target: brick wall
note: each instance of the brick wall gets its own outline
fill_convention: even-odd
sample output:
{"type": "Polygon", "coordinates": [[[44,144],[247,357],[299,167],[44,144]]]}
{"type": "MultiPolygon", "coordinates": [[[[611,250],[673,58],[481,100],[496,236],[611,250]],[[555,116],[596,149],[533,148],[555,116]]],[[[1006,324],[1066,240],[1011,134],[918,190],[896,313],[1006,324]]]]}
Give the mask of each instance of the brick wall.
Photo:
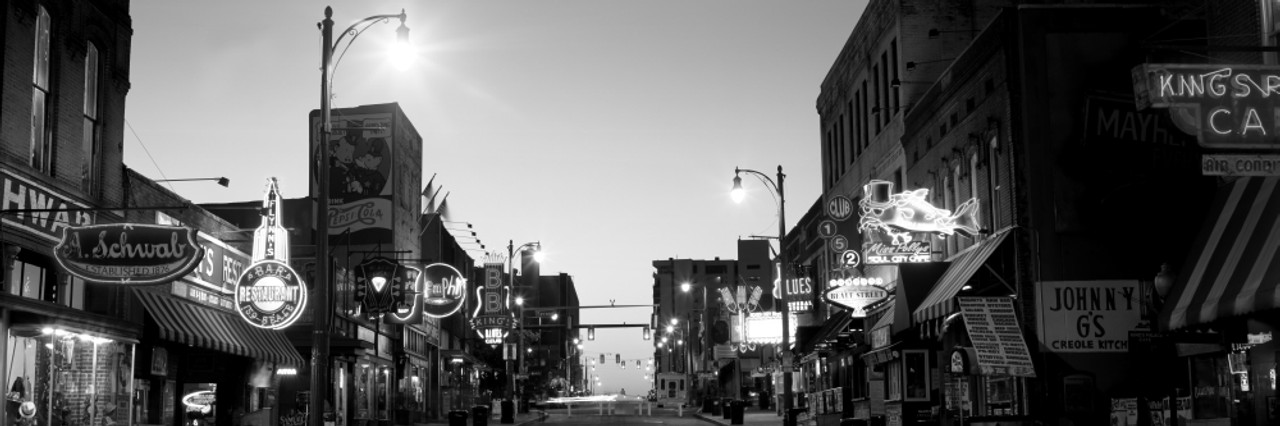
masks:
{"type": "Polygon", "coordinates": [[[129,49],[132,32],[127,1],[94,1],[50,2],[44,5],[52,20],[49,115],[54,143],[54,174],[41,173],[29,166],[30,126],[35,20],[38,1],[14,1],[7,4],[5,11],[3,83],[0,89],[0,161],[6,166],[38,178],[43,177],[43,183],[98,205],[119,205],[124,197],[122,171],[125,99],[129,87],[128,73],[129,49]],[[91,40],[99,51],[99,91],[100,151],[96,158],[87,158],[82,154],[84,85],[84,55],[91,40]],[[97,160],[102,183],[100,192],[82,190],[80,176],[84,161],[97,160]]]}

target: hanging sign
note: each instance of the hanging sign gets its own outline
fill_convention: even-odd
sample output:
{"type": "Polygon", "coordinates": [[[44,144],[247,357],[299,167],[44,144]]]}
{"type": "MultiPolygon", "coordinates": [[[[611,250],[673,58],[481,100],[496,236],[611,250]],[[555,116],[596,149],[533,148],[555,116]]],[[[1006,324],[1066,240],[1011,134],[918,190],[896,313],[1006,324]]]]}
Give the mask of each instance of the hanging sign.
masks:
{"type": "Polygon", "coordinates": [[[956,297],[963,319],[975,352],[975,360],[982,375],[1036,377],[1033,361],[1023,338],[1011,297],[956,297]]]}
{"type": "Polygon", "coordinates": [[[859,318],[867,316],[866,307],[887,297],[889,292],[883,288],[883,279],[876,277],[858,277],[856,278],[832,279],[829,283],[828,289],[823,295],[823,299],[828,303],[851,311],[852,317],[859,318]]]}
{"type": "Polygon", "coordinates": [[[423,271],[422,286],[426,289],[422,299],[423,304],[422,311],[424,315],[434,318],[441,318],[451,315],[462,307],[465,302],[467,281],[455,267],[442,263],[437,263],[426,266],[423,271]]]}
{"type": "Polygon", "coordinates": [[[148,224],[106,224],[64,228],[62,240],[54,248],[55,259],[65,272],[89,282],[112,284],[139,285],[163,284],[183,276],[194,270],[204,255],[200,244],[197,240],[197,231],[191,228],[148,224]]]}
{"type": "Polygon", "coordinates": [[[413,287],[413,283],[418,279],[419,271],[414,268],[407,267],[385,257],[373,257],[356,266],[354,271],[355,277],[355,297],[361,304],[365,313],[371,316],[375,316],[392,312],[401,308],[409,309],[411,301],[407,297],[407,289],[413,287]]]}
{"type": "Polygon", "coordinates": [[[417,268],[406,265],[401,265],[402,268],[412,271],[415,278],[407,282],[405,290],[404,303],[396,304],[396,308],[383,317],[387,323],[396,324],[418,324],[422,323],[423,315],[423,302],[424,296],[422,276],[422,272],[417,268]]]}
{"type": "Polygon", "coordinates": [[[262,212],[262,222],[254,233],[252,264],[243,271],[238,280],[235,295],[236,310],[245,321],[258,328],[281,329],[289,326],[301,316],[306,306],[307,292],[302,279],[289,265],[289,243],[288,232],[279,222],[283,215],[281,198],[275,178],[270,178],[262,212]]]}
{"type": "Polygon", "coordinates": [[[812,309],[811,297],[814,291],[813,283],[811,278],[806,276],[798,277],[791,277],[787,278],[785,286],[781,285],[779,279],[782,275],[780,267],[775,267],[776,272],[772,294],[776,300],[782,300],[788,303],[788,309],[794,313],[802,313],[807,312],[812,309]],[[782,293],[785,289],[785,298],[782,293]]]}
{"type": "Polygon", "coordinates": [[[476,291],[478,302],[471,321],[471,325],[486,343],[495,346],[502,343],[514,323],[510,306],[510,289],[505,284],[502,260],[493,256],[484,266],[484,282],[476,291]]]}
{"type": "Polygon", "coordinates": [[[1280,67],[1264,65],[1176,64],[1141,64],[1132,70],[1135,104],[1140,110],[1147,107],[1167,108],[1176,126],[1189,134],[1197,136],[1201,147],[1227,149],[1280,149],[1280,123],[1276,99],[1280,92],[1280,67]]]}
{"type": "Polygon", "coordinates": [[[927,201],[929,189],[920,189],[893,194],[893,182],[873,180],[864,187],[865,196],[860,203],[859,231],[869,234],[864,240],[864,262],[869,265],[875,264],[923,263],[931,261],[932,254],[927,240],[914,240],[913,233],[928,233],[949,236],[957,234],[973,237],[979,232],[979,225],[976,217],[978,206],[977,198],[972,198],[959,205],[956,212],[935,207],[927,201]]]}

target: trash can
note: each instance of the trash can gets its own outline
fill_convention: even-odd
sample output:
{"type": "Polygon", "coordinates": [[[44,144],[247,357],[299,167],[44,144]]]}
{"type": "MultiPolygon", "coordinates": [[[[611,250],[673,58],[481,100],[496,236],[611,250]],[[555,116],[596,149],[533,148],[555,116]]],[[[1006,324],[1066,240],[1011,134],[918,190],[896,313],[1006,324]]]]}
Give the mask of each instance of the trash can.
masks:
{"type": "Polygon", "coordinates": [[[515,406],[514,401],[508,399],[501,401],[500,406],[501,413],[500,420],[501,424],[514,424],[515,406]]]}
{"type": "Polygon", "coordinates": [[[707,399],[711,405],[711,409],[710,413],[712,416],[716,416],[721,415],[722,409],[720,400],[712,398],[707,399]]]}
{"type": "Polygon", "coordinates": [[[784,426],[796,426],[798,423],[798,416],[802,413],[806,412],[808,410],[805,408],[792,408],[787,411],[786,416],[784,419],[784,426]]]}
{"type": "Polygon", "coordinates": [[[766,393],[761,391],[758,395],[758,402],[760,410],[769,410],[770,396],[766,393]]]}
{"type": "Polygon", "coordinates": [[[472,422],[473,426],[487,426],[489,418],[489,408],[485,405],[476,405],[471,408],[472,422]]]}
{"type": "Polygon", "coordinates": [[[448,413],[448,422],[449,426],[467,426],[468,411],[463,410],[453,410],[448,413]]]}
{"type": "Polygon", "coordinates": [[[715,409],[715,405],[716,405],[714,400],[710,398],[704,398],[702,401],[702,413],[705,415],[709,414],[713,414],[716,410],[715,409]]]}
{"type": "Polygon", "coordinates": [[[730,424],[735,425],[739,425],[743,424],[744,411],[746,405],[746,401],[740,400],[733,400],[730,404],[731,409],[730,424]]]}
{"type": "Polygon", "coordinates": [[[732,410],[731,405],[732,399],[728,398],[724,398],[721,400],[722,410],[722,419],[726,420],[730,419],[732,410]]]}

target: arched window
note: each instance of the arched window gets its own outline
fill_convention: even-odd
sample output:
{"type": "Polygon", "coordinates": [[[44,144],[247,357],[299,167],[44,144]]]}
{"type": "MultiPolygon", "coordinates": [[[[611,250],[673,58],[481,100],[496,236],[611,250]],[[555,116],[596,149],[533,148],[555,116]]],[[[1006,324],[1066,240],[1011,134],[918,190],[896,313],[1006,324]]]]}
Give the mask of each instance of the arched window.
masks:
{"type": "Polygon", "coordinates": [[[30,165],[37,170],[49,174],[53,174],[53,144],[50,124],[48,118],[48,111],[51,88],[49,76],[50,72],[51,19],[44,6],[38,6],[38,15],[36,21],[35,32],[33,84],[33,93],[31,113],[31,138],[29,152],[30,165]]]}

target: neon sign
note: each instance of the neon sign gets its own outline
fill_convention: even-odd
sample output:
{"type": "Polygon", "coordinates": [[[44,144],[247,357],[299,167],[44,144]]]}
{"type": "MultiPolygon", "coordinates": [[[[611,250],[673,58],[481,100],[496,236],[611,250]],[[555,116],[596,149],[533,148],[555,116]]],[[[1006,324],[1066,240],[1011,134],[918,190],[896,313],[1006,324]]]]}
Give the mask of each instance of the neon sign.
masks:
{"type": "Polygon", "coordinates": [[[823,296],[827,302],[840,307],[851,310],[853,317],[865,317],[867,313],[864,308],[888,296],[888,291],[882,287],[884,279],[869,277],[858,277],[856,278],[834,279],[829,282],[829,288],[823,296]]]}
{"type": "Polygon", "coordinates": [[[203,249],[197,239],[197,231],[190,228],[159,225],[125,223],[63,227],[63,238],[54,249],[55,258],[60,266],[70,274],[90,282],[133,285],[163,284],[190,273],[204,257],[203,249]]]}
{"type": "MultiPolygon", "coordinates": [[[[760,344],[780,344],[782,340],[782,318],[780,313],[776,312],[762,312],[760,313],[752,313],[746,317],[746,340],[751,343],[760,344]]],[[[798,321],[795,314],[789,315],[790,335],[795,337],[798,327],[798,321]]]]}
{"type": "Polygon", "coordinates": [[[1248,65],[1169,64],[1142,64],[1132,70],[1136,105],[1140,109],[1147,107],[1168,108],[1175,123],[1184,131],[1198,137],[1200,146],[1214,148],[1235,148],[1252,149],[1280,147],[1280,122],[1277,118],[1277,103],[1275,99],[1280,97],[1280,68],[1272,66],[1248,65]]]}
{"type": "Polygon", "coordinates": [[[436,263],[427,266],[423,271],[423,285],[426,289],[426,293],[422,300],[424,304],[422,308],[423,314],[433,318],[441,318],[451,315],[461,308],[466,298],[466,290],[467,281],[455,267],[442,263],[436,263]]]}
{"type": "Polygon", "coordinates": [[[209,413],[216,401],[216,395],[214,391],[204,390],[190,393],[182,397],[182,401],[185,406],[190,407],[201,412],[209,413]]]}
{"type": "Polygon", "coordinates": [[[478,303],[471,321],[472,328],[479,334],[486,344],[495,345],[501,344],[506,337],[514,321],[510,307],[510,289],[504,284],[503,260],[495,256],[491,256],[484,266],[484,284],[476,289],[478,303]]]}
{"type": "Polygon", "coordinates": [[[307,295],[306,288],[301,278],[289,265],[289,244],[288,231],[278,222],[283,216],[281,199],[275,178],[270,178],[266,197],[263,204],[262,223],[254,232],[253,263],[240,274],[234,294],[236,310],[245,321],[259,328],[282,329],[294,323],[302,314],[306,305],[307,295]]]}
{"type": "Polygon", "coordinates": [[[807,277],[787,278],[785,286],[781,285],[779,279],[782,275],[780,266],[775,266],[776,272],[772,294],[775,300],[784,300],[788,305],[788,309],[792,312],[800,313],[807,312],[812,308],[812,303],[809,299],[813,291],[813,283],[811,278],[807,277]],[[783,298],[782,292],[785,287],[786,294],[783,298]]]}
{"type": "Polygon", "coordinates": [[[976,198],[972,198],[959,205],[955,213],[948,210],[935,207],[926,200],[929,190],[925,188],[889,195],[893,188],[893,182],[873,180],[863,188],[867,195],[860,203],[861,218],[859,224],[859,231],[878,230],[892,236],[894,244],[904,244],[912,241],[911,232],[937,233],[947,235],[958,233],[968,236],[975,236],[979,231],[976,216],[978,206],[976,198]]]}

